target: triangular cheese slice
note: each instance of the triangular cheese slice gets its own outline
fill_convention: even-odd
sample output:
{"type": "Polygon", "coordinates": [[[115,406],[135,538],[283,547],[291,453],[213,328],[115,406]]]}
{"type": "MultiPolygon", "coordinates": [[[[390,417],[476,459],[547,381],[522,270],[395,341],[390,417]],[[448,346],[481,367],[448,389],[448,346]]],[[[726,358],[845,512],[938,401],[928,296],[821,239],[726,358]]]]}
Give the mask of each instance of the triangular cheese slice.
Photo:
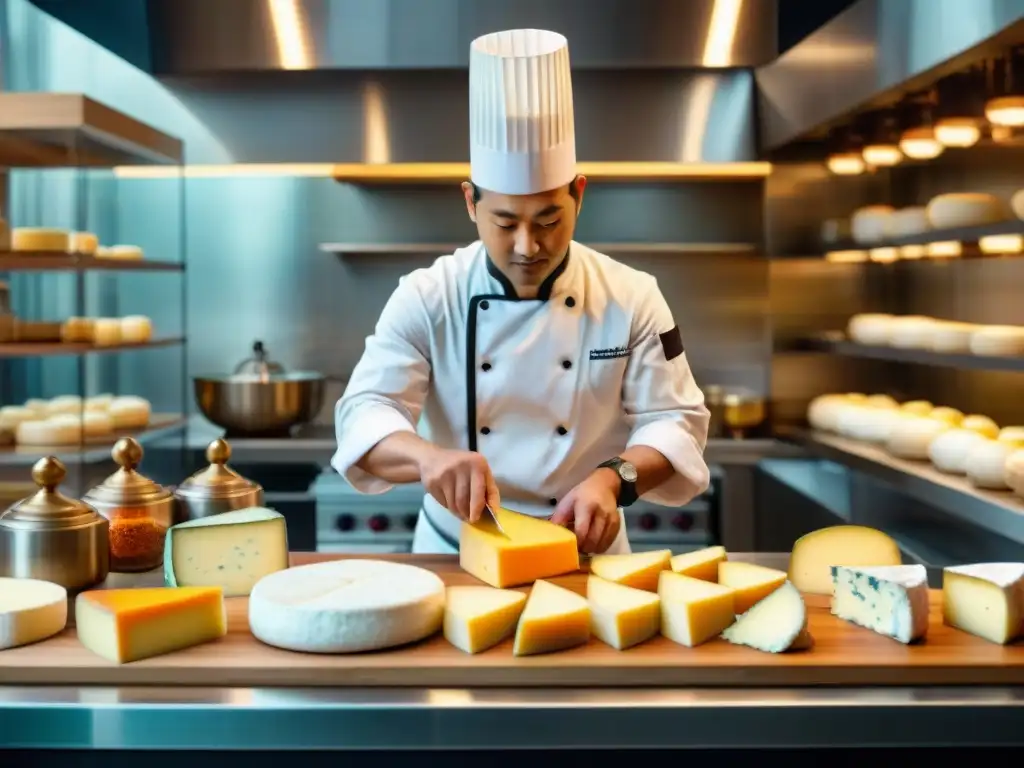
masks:
{"type": "Polygon", "coordinates": [[[491,517],[485,515],[476,523],[463,523],[460,536],[460,565],[464,570],[491,586],[500,588],[532,583],[530,582],[579,570],[579,559],[576,535],[563,526],[505,509],[495,509],[495,516],[500,522],[500,530],[491,517]]]}
{"type": "Polygon", "coordinates": [[[680,554],[671,558],[670,565],[672,571],[689,577],[711,582],[716,582],[718,577],[718,564],[728,559],[725,548],[721,546],[714,546],[695,551],[680,554]]]}
{"type": "Polygon", "coordinates": [[[1007,644],[1024,634],[1024,563],[982,563],[945,568],[943,575],[943,616],[946,624],[994,643],[1007,644]]]}
{"type": "Polygon", "coordinates": [[[724,561],[719,563],[718,584],[730,587],[734,590],[735,610],[736,614],[742,614],[755,604],[766,597],[786,582],[788,576],[785,572],[750,563],[734,561],[724,561]]]}
{"type": "Polygon", "coordinates": [[[792,583],[787,581],[736,619],[735,623],[722,632],[722,638],[732,643],[751,647],[766,652],[777,653],[808,648],[814,643],[807,629],[807,611],[801,595],[792,583]]]}
{"type": "Polygon", "coordinates": [[[590,610],[586,599],[572,591],[545,581],[537,581],[533,586],[519,621],[515,637],[513,654],[519,656],[554,652],[584,644],[588,641],[590,634],[590,610]]]}
{"type": "Polygon", "coordinates": [[[587,581],[587,600],[590,608],[591,630],[594,636],[616,649],[623,650],[642,643],[658,633],[661,621],[659,596],[650,592],[605,580],[592,574],[587,581]]]}
{"type": "Polygon", "coordinates": [[[668,569],[671,558],[670,549],[619,555],[596,555],[591,558],[590,571],[603,579],[634,588],[653,592],[657,590],[659,573],[668,569]]]}
{"type": "Polygon", "coordinates": [[[693,648],[717,636],[735,620],[734,592],[731,588],[680,574],[668,571],[661,573],[658,593],[661,599],[661,633],[674,642],[693,648]]]}
{"type": "Polygon", "coordinates": [[[899,566],[861,567],[836,566],[832,568],[833,588],[831,611],[833,615],[904,643],[909,643],[924,637],[927,632],[929,616],[929,594],[926,568],[921,565],[901,565],[899,566]]]}
{"type": "Polygon", "coordinates": [[[527,595],[522,592],[475,585],[448,587],[446,591],[446,604],[444,618],[444,636],[451,644],[467,653],[474,654],[489,649],[512,635],[527,599],[527,595]]]}

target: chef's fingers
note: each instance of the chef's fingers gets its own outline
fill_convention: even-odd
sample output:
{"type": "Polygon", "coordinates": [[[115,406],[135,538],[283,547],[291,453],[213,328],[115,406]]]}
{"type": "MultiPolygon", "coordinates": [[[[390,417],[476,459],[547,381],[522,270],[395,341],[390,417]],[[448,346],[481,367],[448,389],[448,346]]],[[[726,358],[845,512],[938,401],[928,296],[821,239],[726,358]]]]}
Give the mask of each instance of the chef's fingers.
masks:
{"type": "Polygon", "coordinates": [[[567,526],[573,521],[575,495],[572,493],[562,498],[558,504],[555,511],[549,521],[558,525],[567,526]]]}
{"type": "Polygon", "coordinates": [[[486,504],[493,510],[498,510],[501,506],[501,502],[500,493],[496,482],[488,466],[485,473],[486,504]]]}
{"type": "Polygon", "coordinates": [[[582,549],[584,547],[593,522],[594,517],[595,507],[584,499],[577,502],[574,507],[573,518],[574,529],[578,540],[578,547],[582,549]]]}
{"type": "Polygon", "coordinates": [[[580,548],[583,552],[594,554],[602,552],[599,546],[602,540],[606,525],[605,519],[602,515],[598,514],[593,516],[590,527],[584,545],[580,548]]]}
{"type": "Polygon", "coordinates": [[[470,510],[470,504],[471,474],[464,472],[460,472],[456,474],[454,482],[454,498],[456,515],[465,520],[472,520],[470,510]]]}
{"type": "Polygon", "coordinates": [[[606,519],[607,520],[602,537],[597,549],[597,553],[604,553],[611,547],[618,535],[621,525],[618,510],[616,509],[612,516],[606,519]]]}
{"type": "Polygon", "coordinates": [[[483,508],[487,501],[487,485],[486,472],[482,470],[473,472],[470,482],[469,519],[472,523],[480,519],[483,508]]]}

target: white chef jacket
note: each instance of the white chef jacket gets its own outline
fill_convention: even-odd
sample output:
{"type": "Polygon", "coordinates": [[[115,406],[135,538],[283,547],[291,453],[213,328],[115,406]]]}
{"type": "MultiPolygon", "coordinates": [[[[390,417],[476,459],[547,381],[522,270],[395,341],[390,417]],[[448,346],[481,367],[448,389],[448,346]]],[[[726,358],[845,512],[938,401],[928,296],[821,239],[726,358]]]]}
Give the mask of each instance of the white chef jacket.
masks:
{"type": "MultiPolygon", "coordinates": [[[[634,445],[652,446],[670,460],[676,474],[642,498],[661,505],[683,505],[709,486],[709,471],[703,457],[710,417],[689,367],[677,326],[654,278],[573,241],[566,259],[541,286],[535,299],[521,299],[478,241],[402,278],[385,307],[334,413],[338,447],[331,464],[358,492],[383,494],[392,486],[355,465],[377,442],[398,431],[416,432],[443,448],[478,451],[486,458],[501,493],[502,505],[526,514],[548,518],[559,500],[604,462],[634,445]]],[[[455,553],[461,522],[427,493],[416,529],[413,552],[455,553]]],[[[625,524],[608,552],[629,552],[625,524]]]]}

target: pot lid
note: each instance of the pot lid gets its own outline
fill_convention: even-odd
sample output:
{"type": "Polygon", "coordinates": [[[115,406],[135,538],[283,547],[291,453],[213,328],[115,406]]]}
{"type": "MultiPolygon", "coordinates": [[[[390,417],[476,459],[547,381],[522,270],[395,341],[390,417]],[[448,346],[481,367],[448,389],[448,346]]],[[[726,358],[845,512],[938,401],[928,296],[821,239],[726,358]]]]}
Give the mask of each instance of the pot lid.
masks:
{"type": "Polygon", "coordinates": [[[137,468],[141,462],[144,453],[140,444],[134,438],[126,437],[117,441],[111,452],[112,459],[119,465],[119,469],[102,483],[89,491],[83,498],[86,503],[108,506],[145,506],[167,499],[171,494],[168,490],[138,472],[137,468]]]}
{"type": "Polygon", "coordinates": [[[208,467],[196,473],[182,483],[175,492],[179,495],[191,498],[230,498],[261,489],[258,484],[243,477],[226,465],[231,455],[230,445],[224,439],[218,439],[210,443],[206,451],[206,458],[211,463],[208,467]]]}
{"type": "Polygon", "coordinates": [[[32,479],[40,489],[34,494],[13,504],[0,515],[0,527],[25,530],[50,530],[64,528],[74,528],[103,520],[96,510],[87,504],[63,495],[57,488],[66,476],[66,468],[60,460],[52,456],[47,456],[36,462],[32,470],[32,479]]]}
{"type": "Polygon", "coordinates": [[[239,364],[234,371],[233,377],[255,378],[259,380],[264,380],[285,373],[285,367],[269,359],[262,341],[258,340],[253,343],[253,355],[239,364]]]}

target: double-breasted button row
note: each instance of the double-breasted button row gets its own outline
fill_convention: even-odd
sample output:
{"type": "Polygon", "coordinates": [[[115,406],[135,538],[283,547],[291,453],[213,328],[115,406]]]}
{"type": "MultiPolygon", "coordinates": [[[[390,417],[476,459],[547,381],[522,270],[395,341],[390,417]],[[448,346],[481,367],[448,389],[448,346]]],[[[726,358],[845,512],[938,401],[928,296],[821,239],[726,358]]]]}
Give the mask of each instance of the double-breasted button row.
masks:
{"type": "MultiPolygon", "coordinates": [[[[568,429],[563,425],[559,425],[555,428],[558,435],[563,436],[568,433],[568,429]]],[[[482,426],[480,429],[480,434],[487,435],[491,433],[491,428],[488,426],[482,426]]]]}

